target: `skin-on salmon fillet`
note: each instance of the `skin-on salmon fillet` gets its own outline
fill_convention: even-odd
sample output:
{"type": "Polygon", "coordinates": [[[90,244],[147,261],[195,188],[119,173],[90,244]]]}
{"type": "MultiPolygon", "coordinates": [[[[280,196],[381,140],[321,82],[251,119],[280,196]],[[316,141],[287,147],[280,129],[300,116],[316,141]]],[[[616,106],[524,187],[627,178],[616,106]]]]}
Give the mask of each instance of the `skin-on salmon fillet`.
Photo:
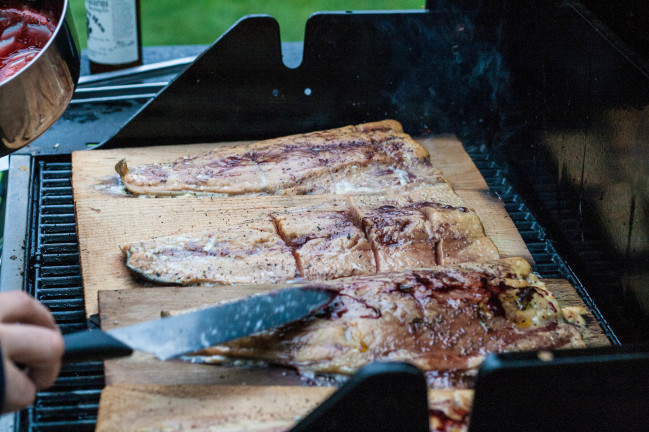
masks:
{"type": "Polygon", "coordinates": [[[272,283],[301,277],[310,280],[326,280],[349,276],[474,261],[483,262],[499,259],[499,253],[492,241],[484,235],[482,225],[473,211],[465,207],[462,201],[446,183],[430,187],[423,187],[400,194],[351,196],[346,201],[346,208],[341,210],[292,209],[279,213],[266,215],[265,219],[205,232],[166,237],[132,243],[122,248],[129,268],[149,280],[161,283],[191,284],[206,283],[224,284],[243,283],[272,283]],[[415,201],[424,198],[429,201],[415,201]]]}
{"type": "Polygon", "coordinates": [[[224,146],[214,151],[180,158],[174,161],[133,167],[129,167],[125,159],[120,160],[115,167],[125,187],[135,195],[167,196],[182,195],[188,193],[216,193],[230,195],[262,193],[262,176],[256,164],[251,157],[251,151],[248,145],[224,146]]]}
{"type": "Polygon", "coordinates": [[[434,230],[433,226],[425,219],[424,215],[417,210],[386,205],[375,209],[365,209],[361,206],[355,207],[357,220],[361,223],[376,255],[378,273],[410,268],[435,266],[436,262],[434,230]]]}
{"type": "Polygon", "coordinates": [[[266,219],[207,233],[199,233],[162,237],[133,243],[122,247],[129,268],[146,279],[160,283],[170,283],[186,285],[204,283],[227,284],[241,284],[270,283],[289,280],[296,277],[297,267],[291,250],[276,233],[274,225],[270,219],[266,219]]]}
{"type": "Polygon", "coordinates": [[[347,193],[362,189],[379,190],[395,185],[416,184],[432,184],[445,180],[430,164],[428,152],[418,143],[403,131],[400,124],[393,120],[378,122],[289,136],[242,145],[217,147],[213,150],[201,154],[180,158],[174,161],[131,167],[123,158],[115,167],[126,189],[137,195],[167,196],[187,194],[218,194],[231,195],[254,194],[292,194],[347,193]]]}
{"type": "Polygon", "coordinates": [[[304,210],[274,215],[274,219],[280,235],[288,245],[295,248],[295,255],[300,273],[303,277],[310,280],[331,279],[360,274],[369,274],[377,271],[372,250],[362,231],[353,224],[350,214],[345,211],[311,210],[304,210]]]}
{"type": "Polygon", "coordinates": [[[377,271],[381,272],[436,265],[445,265],[471,261],[482,262],[495,260],[500,257],[497,248],[485,234],[482,224],[474,211],[467,208],[461,199],[446,182],[434,185],[422,187],[399,194],[362,195],[350,197],[346,200],[358,226],[362,227],[375,253],[377,264],[377,271]]]}
{"type": "Polygon", "coordinates": [[[426,186],[427,187],[439,184],[446,184],[446,181],[440,173],[432,167],[424,165],[401,168],[376,164],[363,167],[355,166],[347,166],[331,173],[331,180],[326,186],[327,193],[344,194],[365,194],[386,191],[407,191],[426,186]]]}
{"type": "Polygon", "coordinates": [[[557,301],[541,281],[532,274],[529,264],[520,257],[485,263],[470,263],[453,266],[344,278],[320,284],[338,291],[338,295],[327,308],[298,322],[195,353],[204,360],[244,358],[295,368],[302,372],[318,373],[351,374],[367,363],[383,360],[411,362],[427,373],[435,385],[461,386],[458,376],[470,376],[488,353],[510,351],[576,347],[584,347],[580,326],[567,322],[557,301]]]}

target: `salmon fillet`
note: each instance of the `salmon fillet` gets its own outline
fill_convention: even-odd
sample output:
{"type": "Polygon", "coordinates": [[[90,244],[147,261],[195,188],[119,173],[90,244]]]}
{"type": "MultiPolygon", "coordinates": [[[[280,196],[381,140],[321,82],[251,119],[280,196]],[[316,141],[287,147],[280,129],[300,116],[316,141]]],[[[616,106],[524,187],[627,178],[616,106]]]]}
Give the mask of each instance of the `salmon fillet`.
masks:
{"type": "Polygon", "coordinates": [[[300,273],[303,277],[310,280],[339,278],[345,276],[374,273],[376,269],[372,250],[362,231],[353,224],[350,214],[345,211],[306,210],[274,215],[274,220],[278,228],[278,232],[287,244],[295,248],[295,255],[300,273]]]}
{"type": "Polygon", "coordinates": [[[352,166],[347,166],[337,171],[332,171],[330,183],[327,187],[327,193],[344,194],[374,193],[378,191],[408,188],[412,189],[424,186],[429,186],[445,182],[443,176],[431,166],[424,165],[400,168],[381,164],[374,164],[366,167],[352,166]]]}
{"type": "Polygon", "coordinates": [[[125,159],[120,160],[116,165],[115,169],[120,176],[125,187],[135,195],[167,196],[180,195],[188,193],[216,193],[229,195],[250,194],[261,193],[262,175],[260,170],[250,156],[250,149],[248,145],[221,147],[217,151],[179,158],[173,161],[132,167],[128,166],[125,159]]]}
{"type": "Polygon", "coordinates": [[[500,257],[497,248],[485,234],[482,224],[474,211],[467,208],[461,198],[457,196],[448,184],[442,183],[431,186],[425,186],[404,192],[404,194],[368,195],[350,197],[347,201],[358,225],[362,226],[375,253],[377,264],[377,271],[381,272],[436,265],[456,264],[462,262],[474,261],[483,262],[495,260],[500,257]]]}
{"type": "Polygon", "coordinates": [[[291,280],[297,276],[310,280],[325,280],[348,276],[473,261],[484,262],[499,259],[499,253],[492,241],[484,235],[482,225],[473,211],[463,206],[463,202],[446,183],[399,193],[351,196],[347,198],[345,210],[295,209],[269,215],[262,221],[218,229],[209,233],[187,234],[137,242],[123,248],[130,269],[152,281],[179,284],[215,283],[219,284],[275,282],[291,280]],[[430,200],[413,202],[413,198],[430,200]]]}
{"type": "Polygon", "coordinates": [[[437,184],[446,180],[434,168],[427,166],[418,167],[398,168],[381,164],[372,164],[365,166],[346,166],[337,171],[328,170],[329,172],[307,178],[291,186],[275,191],[274,195],[341,194],[350,195],[357,194],[369,194],[386,191],[408,191],[437,184]]]}
{"type": "Polygon", "coordinates": [[[205,359],[241,358],[258,360],[295,368],[302,372],[350,374],[367,363],[383,360],[412,362],[439,383],[439,377],[446,376],[446,384],[450,386],[460,385],[459,376],[472,374],[487,354],[495,352],[576,347],[584,347],[580,327],[566,321],[555,298],[531,272],[529,264],[520,257],[485,263],[470,263],[453,266],[343,278],[321,284],[338,291],[338,295],[326,309],[301,321],[195,353],[205,359]]]}
{"type": "Polygon", "coordinates": [[[347,168],[362,169],[376,165],[387,168],[391,166],[405,168],[423,165],[430,167],[428,152],[408,135],[404,133],[399,123],[395,121],[384,121],[364,125],[350,126],[334,129],[314,132],[258,142],[250,145],[252,156],[263,174],[266,192],[274,193],[313,180],[317,181],[347,168]]]}
{"type": "Polygon", "coordinates": [[[436,265],[435,240],[432,234],[434,230],[432,226],[419,211],[406,208],[401,208],[388,205],[373,209],[365,209],[362,205],[354,208],[356,216],[362,225],[375,253],[378,272],[386,272],[410,268],[427,267],[436,265]]]}
{"type": "Polygon", "coordinates": [[[452,265],[467,262],[482,262],[491,261],[499,258],[500,256],[497,249],[492,240],[485,236],[475,236],[462,239],[440,239],[436,245],[436,255],[439,265],[452,265]]]}
{"type": "Polygon", "coordinates": [[[286,137],[282,143],[277,140],[268,140],[253,144],[253,156],[265,178],[266,192],[272,193],[301,183],[312,178],[328,177],[331,169],[338,169],[348,165],[366,166],[373,162],[378,163],[391,163],[389,156],[378,152],[378,146],[374,145],[368,133],[358,133],[353,126],[286,137]]]}
{"type": "Polygon", "coordinates": [[[452,189],[449,184],[440,184],[423,187],[409,191],[407,195],[412,204],[412,208],[417,208],[431,224],[434,230],[432,237],[436,239],[436,257],[438,265],[451,265],[466,262],[485,262],[499,259],[499,253],[493,241],[485,235],[484,228],[476,213],[467,207],[463,201],[452,189]]]}
{"type": "Polygon", "coordinates": [[[267,140],[245,145],[221,146],[202,154],[184,157],[173,161],[130,167],[124,159],[118,162],[116,169],[125,187],[134,194],[159,196],[180,195],[185,193],[238,195],[245,194],[301,194],[336,193],[336,182],[352,182],[357,177],[362,185],[354,186],[376,189],[385,188],[396,182],[400,184],[443,181],[440,174],[430,166],[428,151],[404,132],[398,122],[391,120],[370,123],[267,140]],[[371,181],[376,173],[382,173],[376,181],[371,181]],[[385,176],[390,169],[393,176],[385,176]]]}
{"type": "Polygon", "coordinates": [[[407,191],[406,195],[411,203],[413,208],[417,208],[435,228],[436,239],[463,239],[469,237],[484,236],[485,232],[481,222],[475,212],[467,207],[464,201],[455,193],[450,185],[441,183],[407,191]]]}
{"type": "Polygon", "coordinates": [[[271,220],[267,219],[227,228],[215,232],[180,235],[163,237],[132,243],[121,248],[126,256],[126,264],[132,271],[149,280],[160,283],[169,283],[186,285],[204,283],[227,284],[242,284],[271,283],[290,280],[296,277],[297,267],[290,248],[279,237],[271,220]]]}

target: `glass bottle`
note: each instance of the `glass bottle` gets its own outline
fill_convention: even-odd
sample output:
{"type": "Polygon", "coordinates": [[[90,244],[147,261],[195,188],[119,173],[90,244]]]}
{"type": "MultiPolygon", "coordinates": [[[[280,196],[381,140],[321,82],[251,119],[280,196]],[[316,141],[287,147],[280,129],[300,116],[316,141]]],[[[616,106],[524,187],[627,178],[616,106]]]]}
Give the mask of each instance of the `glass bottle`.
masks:
{"type": "Polygon", "coordinates": [[[88,47],[87,51],[90,65],[90,73],[96,73],[107,72],[140,65],[142,64],[142,51],[140,17],[140,0],[85,0],[87,21],[88,47]]]}

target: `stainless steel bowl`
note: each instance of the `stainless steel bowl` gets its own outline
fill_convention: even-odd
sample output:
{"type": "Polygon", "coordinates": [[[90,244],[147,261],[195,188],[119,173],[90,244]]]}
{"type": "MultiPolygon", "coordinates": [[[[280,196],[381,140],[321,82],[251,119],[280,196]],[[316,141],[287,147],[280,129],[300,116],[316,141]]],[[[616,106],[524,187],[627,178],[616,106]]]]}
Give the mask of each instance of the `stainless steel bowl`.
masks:
{"type": "Polygon", "coordinates": [[[71,100],[79,77],[80,63],[80,52],[78,39],[68,0],[22,0],[21,3],[36,9],[49,8],[58,14],[58,24],[50,39],[37,56],[24,68],[4,81],[0,82],[0,157],[23,147],[45,132],[62,114],[71,100]]]}

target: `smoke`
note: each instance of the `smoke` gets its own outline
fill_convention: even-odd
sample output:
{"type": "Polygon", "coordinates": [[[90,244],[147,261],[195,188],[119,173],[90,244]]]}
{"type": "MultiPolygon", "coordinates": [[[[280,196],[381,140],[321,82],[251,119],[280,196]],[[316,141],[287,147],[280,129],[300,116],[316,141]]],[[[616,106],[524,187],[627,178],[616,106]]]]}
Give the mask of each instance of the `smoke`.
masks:
{"type": "Polygon", "coordinates": [[[418,132],[437,134],[453,133],[466,143],[496,145],[517,131],[506,115],[510,110],[510,74],[499,48],[501,23],[490,23],[487,30],[477,27],[475,20],[478,14],[460,11],[450,5],[430,12],[429,20],[421,20],[422,28],[414,28],[402,34],[404,44],[419,38],[422,42],[420,58],[409,58],[408,53],[395,60],[410,65],[411,73],[405,76],[399,87],[393,92],[392,102],[398,109],[407,110],[416,106],[423,116],[420,123],[424,128],[418,132]]]}

